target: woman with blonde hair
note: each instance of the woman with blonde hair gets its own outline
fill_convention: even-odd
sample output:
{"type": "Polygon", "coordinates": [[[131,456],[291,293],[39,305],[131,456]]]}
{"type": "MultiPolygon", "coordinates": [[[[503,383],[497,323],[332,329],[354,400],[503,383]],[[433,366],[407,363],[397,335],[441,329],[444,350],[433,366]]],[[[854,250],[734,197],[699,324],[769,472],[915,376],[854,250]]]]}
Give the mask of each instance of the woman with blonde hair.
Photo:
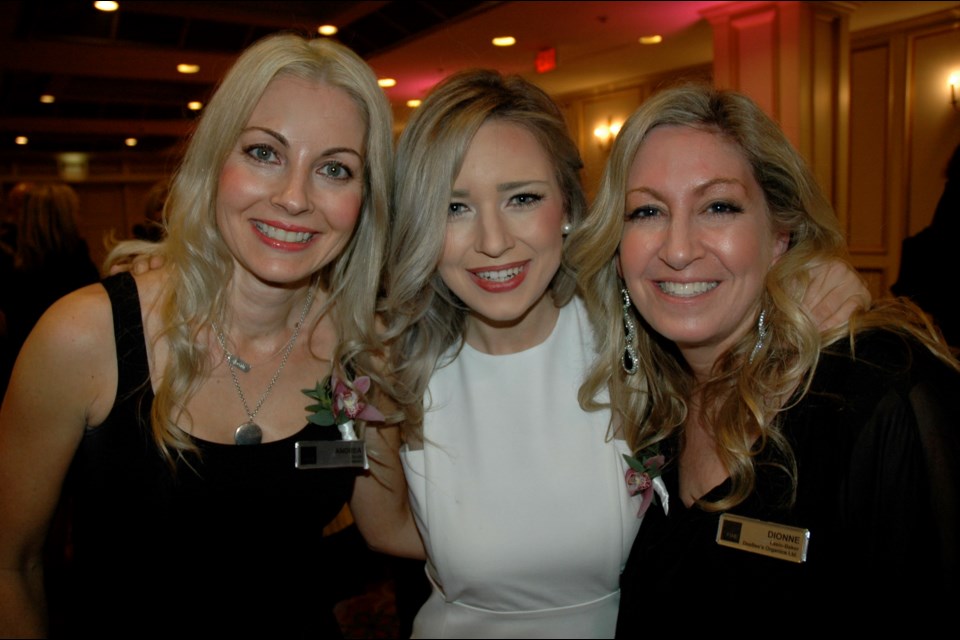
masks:
{"type": "Polygon", "coordinates": [[[751,621],[773,619],[814,604],[841,609],[854,597],[934,607],[958,587],[958,498],[960,450],[955,396],[960,389],[958,367],[927,320],[908,303],[886,299],[822,333],[799,303],[809,286],[811,268],[847,256],[837,220],[806,165],[773,121],[745,96],[699,85],[665,90],[642,105],[618,134],[594,209],[571,242],[570,261],[577,266],[589,313],[601,338],[599,356],[580,395],[585,405],[612,410],[632,446],[633,485],[646,491],[647,515],[623,576],[618,636],[631,635],[645,617],[652,593],[672,594],[667,611],[692,611],[707,605],[723,612],[733,605],[751,607],[751,621]],[[646,331],[624,333],[624,324],[640,323],[646,331]],[[640,363],[634,373],[620,365],[633,357],[640,363]],[[773,596],[752,606],[760,588],[773,596]]]}
{"type": "Polygon", "coordinates": [[[340,454],[328,443],[352,438],[346,419],[383,419],[365,400],[379,349],[374,329],[374,310],[386,240],[391,160],[391,111],[372,71],[353,52],[331,41],[279,34],[260,41],[240,56],[207,107],[169,191],[165,268],[139,276],[121,275],[67,297],[47,312],[25,345],[0,412],[0,562],[0,635],[26,636],[45,629],[43,546],[58,501],[69,510],[71,543],[65,595],[50,593],[52,620],[72,633],[159,635],[338,635],[327,592],[332,583],[322,530],[348,499],[355,518],[371,546],[412,555],[422,552],[405,503],[405,491],[389,430],[365,429],[373,474],[362,472],[360,455],[340,454]]]}
{"type": "Polygon", "coordinates": [[[518,77],[480,70],[456,73],[434,88],[405,128],[398,145],[391,244],[385,301],[394,395],[405,413],[403,461],[413,508],[428,555],[427,571],[434,590],[414,621],[413,637],[609,637],[613,633],[618,597],[617,578],[639,524],[635,506],[622,488],[624,440],[609,429],[607,416],[583,413],[577,405],[576,390],[592,352],[592,336],[574,292],[574,276],[561,266],[565,234],[584,216],[585,204],[579,181],[580,158],[559,110],[541,89],[518,77]]]}

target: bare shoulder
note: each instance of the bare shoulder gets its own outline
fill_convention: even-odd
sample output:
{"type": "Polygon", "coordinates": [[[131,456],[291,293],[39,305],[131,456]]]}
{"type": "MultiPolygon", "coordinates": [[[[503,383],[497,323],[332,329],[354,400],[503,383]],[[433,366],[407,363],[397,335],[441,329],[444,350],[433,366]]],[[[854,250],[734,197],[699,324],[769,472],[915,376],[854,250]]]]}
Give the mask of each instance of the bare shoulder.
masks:
{"type": "Polygon", "coordinates": [[[79,289],[54,303],[40,319],[25,343],[16,364],[11,382],[11,389],[33,384],[34,392],[25,392],[35,402],[43,402],[42,394],[55,387],[65,409],[82,413],[69,418],[81,418],[86,425],[96,425],[105,418],[113,404],[117,381],[116,353],[111,305],[106,291],[100,283],[79,289]]]}

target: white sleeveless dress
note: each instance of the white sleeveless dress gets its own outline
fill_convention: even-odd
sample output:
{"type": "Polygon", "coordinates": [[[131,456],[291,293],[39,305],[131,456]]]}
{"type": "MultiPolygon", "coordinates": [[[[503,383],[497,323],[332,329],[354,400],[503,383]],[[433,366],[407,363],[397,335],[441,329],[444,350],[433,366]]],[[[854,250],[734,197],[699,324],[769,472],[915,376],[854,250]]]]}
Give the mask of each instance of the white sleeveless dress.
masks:
{"type": "Polygon", "coordinates": [[[425,401],[424,449],[404,449],[402,457],[415,517],[426,546],[433,592],[415,619],[413,637],[438,638],[613,637],[619,601],[619,577],[639,526],[637,499],[628,496],[624,479],[626,444],[608,437],[609,412],[586,413],[580,409],[576,394],[594,354],[591,330],[579,299],[562,308],[555,328],[546,342],[519,353],[492,357],[465,345],[455,360],[434,372],[425,401]]]}

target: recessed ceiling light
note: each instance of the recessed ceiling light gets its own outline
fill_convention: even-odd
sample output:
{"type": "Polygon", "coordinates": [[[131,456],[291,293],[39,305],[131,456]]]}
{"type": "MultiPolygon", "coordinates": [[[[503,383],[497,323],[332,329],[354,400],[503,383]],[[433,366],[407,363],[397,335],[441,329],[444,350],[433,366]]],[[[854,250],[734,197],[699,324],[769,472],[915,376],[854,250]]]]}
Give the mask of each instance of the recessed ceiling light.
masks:
{"type": "Polygon", "coordinates": [[[377,80],[380,87],[387,88],[395,86],[398,82],[393,78],[381,78],[377,80]]]}
{"type": "Polygon", "coordinates": [[[39,101],[44,104],[51,104],[55,102],[55,96],[48,94],[44,94],[39,97],[39,101]]]}
{"type": "Polygon", "coordinates": [[[116,11],[119,7],[119,3],[115,1],[98,0],[93,3],[95,9],[105,12],[111,12],[116,11]]]}
{"type": "Polygon", "coordinates": [[[131,137],[124,139],[124,144],[129,147],[133,147],[137,145],[138,141],[136,138],[131,137]]]}
{"type": "Polygon", "coordinates": [[[333,36],[338,32],[338,28],[336,26],[327,24],[318,27],[318,33],[325,36],[333,36]]]}
{"type": "Polygon", "coordinates": [[[492,39],[492,43],[494,46],[503,47],[511,46],[516,43],[516,39],[512,36],[500,36],[492,39]]]}
{"type": "Polygon", "coordinates": [[[200,69],[199,65],[195,64],[183,63],[177,64],[177,71],[182,74],[193,74],[198,73],[200,69]]]}
{"type": "Polygon", "coordinates": [[[202,109],[203,103],[199,101],[192,101],[187,104],[188,109],[195,111],[202,109]]]}
{"type": "Polygon", "coordinates": [[[411,99],[406,102],[406,105],[411,108],[416,108],[420,106],[422,101],[419,99],[411,99]]]}
{"type": "Polygon", "coordinates": [[[663,39],[661,35],[651,35],[647,36],[639,37],[639,43],[647,45],[652,44],[656,44],[661,43],[663,39]]]}
{"type": "Polygon", "coordinates": [[[28,142],[28,138],[25,136],[17,136],[15,139],[15,143],[18,145],[26,145],[28,142]]]}

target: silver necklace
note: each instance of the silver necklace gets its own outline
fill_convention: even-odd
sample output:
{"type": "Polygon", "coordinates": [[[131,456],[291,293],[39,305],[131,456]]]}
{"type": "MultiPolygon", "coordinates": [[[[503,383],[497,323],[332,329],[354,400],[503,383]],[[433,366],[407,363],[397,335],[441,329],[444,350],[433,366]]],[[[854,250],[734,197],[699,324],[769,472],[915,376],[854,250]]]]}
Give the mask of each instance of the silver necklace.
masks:
{"type": "Polygon", "coordinates": [[[272,377],[266,389],[260,397],[253,411],[251,411],[239,382],[235,369],[246,372],[250,370],[250,365],[237,356],[229,352],[225,346],[226,342],[224,334],[215,323],[211,323],[224,354],[225,359],[228,365],[233,383],[243,405],[244,410],[248,417],[248,421],[238,426],[234,435],[235,444],[240,445],[260,444],[262,437],[262,429],[254,420],[276,383],[287,362],[289,356],[298,337],[305,319],[314,299],[319,282],[310,289],[299,319],[295,326],[293,333],[282,353],[280,365],[272,377]]]}

